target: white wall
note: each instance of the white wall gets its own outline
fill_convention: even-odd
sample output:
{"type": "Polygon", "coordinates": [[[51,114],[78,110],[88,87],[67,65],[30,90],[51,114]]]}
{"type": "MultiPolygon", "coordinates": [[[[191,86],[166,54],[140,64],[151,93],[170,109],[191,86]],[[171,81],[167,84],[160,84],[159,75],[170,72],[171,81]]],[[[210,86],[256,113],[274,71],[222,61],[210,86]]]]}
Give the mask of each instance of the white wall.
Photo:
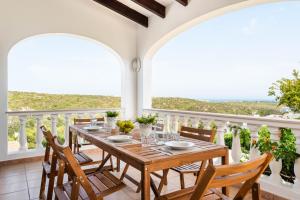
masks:
{"type": "Polygon", "coordinates": [[[91,0],[0,0],[0,96],[0,160],[5,159],[7,148],[7,132],[6,117],[5,113],[7,109],[7,55],[12,47],[21,40],[31,36],[49,33],[67,33],[87,37],[97,41],[109,47],[120,59],[123,65],[122,74],[122,108],[125,108],[126,117],[133,117],[136,113],[136,74],[131,71],[131,61],[136,55],[136,31],[137,25],[125,18],[107,9],[91,0]]]}
{"type": "Polygon", "coordinates": [[[143,27],[138,27],[137,44],[138,45],[137,52],[138,57],[140,57],[143,62],[143,68],[138,75],[138,113],[141,113],[142,108],[150,108],[152,100],[151,89],[151,75],[152,71],[151,66],[151,61],[153,56],[157,51],[160,48],[171,39],[190,28],[204,21],[231,11],[255,5],[263,3],[277,1],[275,0],[205,0],[190,0],[189,5],[185,7],[177,3],[174,3],[168,8],[165,19],[161,19],[156,17],[152,17],[149,22],[149,28],[147,29],[143,27]]]}

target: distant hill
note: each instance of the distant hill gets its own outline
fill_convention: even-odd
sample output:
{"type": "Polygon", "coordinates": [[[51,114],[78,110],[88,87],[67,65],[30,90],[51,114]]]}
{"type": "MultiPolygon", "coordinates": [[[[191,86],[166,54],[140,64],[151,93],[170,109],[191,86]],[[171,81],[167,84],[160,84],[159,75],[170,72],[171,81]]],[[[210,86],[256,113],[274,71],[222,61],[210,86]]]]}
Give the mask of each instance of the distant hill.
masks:
{"type": "Polygon", "coordinates": [[[195,100],[194,99],[180,98],[167,97],[161,98],[153,98],[152,107],[157,108],[175,110],[200,111],[198,112],[210,112],[217,113],[234,114],[249,115],[258,114],[262,116],[273,114],[281,114],[280,109],[275,103],[269,102],[252,101],[248,101],[240,102],[242,101],[232,102],[214,102],[195,100]]]}
{"type": "MultiPolygon", "coordinates": [[[[9,104],[9,110],[46,110],[69,109],[105,108],[118,108],[121,104],[120,97],[110,96],[84,95],[49,94],[29,92],[24,92],[10,91],[8,96],[9,104]]],[[[263,116],[271,114],[280,114],[280,108],[277,107],[275,103],[269,102],[256,102],[250,101],[240,102],[212,102],[183,98],[178,98],[168,97],[164,98],[156,97],[153,100],[153,108],[164,109],[209,112],[251,115],[255,113],[263,116]]]]}
{"type": "Polygon", "coordinates": [[[116,108],[120,107],[121,103],[120,101],[120,97],[108,96],[86,95],[78,95],[56,94],[51,94],[28,92],[22,92],[10,91],[8,95],[8,104],[9,110],[48,110],[71,109],[77,109],[82,108],[80,109],[97,108],[116,108]]]}

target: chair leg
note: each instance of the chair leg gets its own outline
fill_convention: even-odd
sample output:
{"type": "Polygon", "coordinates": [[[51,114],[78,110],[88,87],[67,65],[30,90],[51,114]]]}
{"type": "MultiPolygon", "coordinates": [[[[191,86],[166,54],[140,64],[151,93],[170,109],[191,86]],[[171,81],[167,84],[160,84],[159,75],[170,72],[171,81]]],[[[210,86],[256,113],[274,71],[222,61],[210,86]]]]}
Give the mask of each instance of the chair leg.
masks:
{"type": "Polygon", "coordinates": [[[120,160],[121,159],[117,158],[117,172],[120,172],[120,166],[121,162],[120,164],[120,160]]]}
{"type": "Polygon", "coordinates": [[[41,199],[45,199],[45,193],[46,179],[46,173],[44,169],[43,170],[41,182],[40,189],[39,198],[41,199]]]}
{"type": "Polygon", "coordinates": [[[252,188],[252,199],[255,200],[260,200],[260,184],[258,183],[254,183],[254,184],[252,188]]]}
{"type": "Polygon", "coordinates": [[[128,170],[129,166],[130,165],[126,163],[125,167],[120,178],[121,182],[123,180],[128,170]]]}
{"type": "Polygon", "coordinates": [[[137,188],[136,193],[139,193],[141,190],[141,183],[140,183],[137,188]]]}
{"type": "Polygon", "coordinates": [[[165,169],[164,171],[163,169],[163,175],[160,182],[158,189],[159,193],[161,193],[163,186],[163,185],[167,185],[167,177],[169,169],[165,169]]]}
{"type": "Polygon", "coordinates": [[[110,159],[111,169],[113,173],[114,171],[114,166],[112,157],[111,155],[110,159]]]}
{"type": "Polygon", "coordinates": [[[185,188],[184,175],[183,173],[180,173],[180,181],[181,189],[184,189],[185,188]]]}
{"type": "Polygon", "coordinates": [[[53,193],[54,189],[55,176],[51,175],[50,175],[48,188],[47,199],[48,200],[52,200],[53,193]]]}

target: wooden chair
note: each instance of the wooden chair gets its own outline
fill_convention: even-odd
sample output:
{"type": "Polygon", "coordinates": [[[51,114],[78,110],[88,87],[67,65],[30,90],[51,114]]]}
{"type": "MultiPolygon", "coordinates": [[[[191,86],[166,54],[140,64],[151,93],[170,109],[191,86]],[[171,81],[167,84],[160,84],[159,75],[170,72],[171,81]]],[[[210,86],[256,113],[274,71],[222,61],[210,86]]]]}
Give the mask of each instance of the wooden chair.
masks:
{"type": "Polygon", "coordinates": [[[263,155],[256,159],[248,162],[231,165],[221,166],[214,166],[210,164],[206,169],[205,172],[200,175],[200,178],[196,186],[177,191],[161,196],[155,199],[164,200],[199,200],[210,195],[217,195],[220,199],[229,200],[229,199],[240,200],[244,198],[252,187],[252,199],[256,200],[260,199],[260,188],[258,183],[256,182],[260,176],[265,170],[270,162],[273,158],[271,154],[268,153],[263,155]],[[224,191],[226,195],[216,188],[232,186],[238,184],[242,184],[239,190],[233,198],[228,198],[228,191],[224,191]]]}
{"type": "MultiPolygon", "coordinates": [[[[74,135],[73,138],[74,142],[73,143],[73,152],[75,153],[79,153],[80,151],[80,147],[87,145],[92,145],[91,143],[87,142],[85,142],[81,144],[79,144],[79,139],[77,135],[74,135]]],[[[91,119],[89,118],[74,118],[74,125],[84,125],[89,124],[91,123],[91,119]]],[[[113,171],[114,169],[112,157],[110,157],[111,170],[113,171]]],[[[104,117],[100,117],[102,118],[96,118],[97,122],[104,122],[104,117]]],[[[105,151],[102,151],[102,161],[105,157],[105,151]]],[[[100,161],[94,161],[95,164],[98,163],[102,162],[100,161]]]]}
{"type": "MultiPolygon", "coordinates": [[[[79,152],[80,147],[86,145],[91,145],[93,144],[86,142],[88,143],[79,144],[78,137],[79,136],[75,135],[73,137],[74,142],[73,143],[73,151],[74,153],[79,152]]],[[[91,123],[91,119],[89,118],[74,118],[74,125],[84,125],[89,124],[91,123]]],[[[104,122],[104,117],[100,118],[96,118],[97,122],[104,122]]]]}
{"type": "Polygon", "coordinates": [[[54,190],[55,192],[55,198],[59,200],[68,200],[66,199],[75,200],[79,199],[86,200],[103,200],[103,197],[113,193],[121,189],[125,184],[107,171],[98,170],[98,171],[86,175],[75,158],[70,148],[61,146],[56,138],[54,140],[54,148],[57,154],[59,162],[58,176],[57,181],[57,185],[54,190]],[[71,181],[64,183],[64,174],[66,171],[71,181]]]}
{"type": "MultiPolygon", "coordinates": [[[[180,135],[186,137],[200,140],[208,142],[213,142],[215,135],[215,130],[207,130],[198,128],[194,128],[182,126],[180,132],[179,130],[180,135]]],[[[191,173],[197,175],[198,177],[200,167],[204,167],[206,166],[201,166],[204,164],[202,162],[201,165],[196,163],[192,163],[194,164],[190,164],[172,168],[171,169],[179,173],[180,175],[180,181],[181,189],[184,189],[185,187],[184,175],[187,174],[191,173]]],[[[213,163],[212,160],[208,161],[212,164],[213,163]]]]}
{"type": "MultiPolygon", "coordinates": [[[[53,151],[53,149],[51,143],[53,143],[55,137],[57,136],[53,136],[50,131],[47,130],[45,126],[41,126],[41,129],[46,140],[47,141],[45,151],[44,160],[42,163],[43,170],[42,175],[40,190],[39,197],[40,199],[44,199],[51,200],[53,195],[54,181],[58,171],[57,162],[57,156],[55,152],[53,152],[52,156],[50,156],[51,152],[51,147],[53,151]],[[46,181],[47,177],[49,180],[47,196],[45,194],[46,181]]],[[[93,162],[93,160],[84,154],[83,153],[74,154],[78,163],[83,166],[93,162]]]]}

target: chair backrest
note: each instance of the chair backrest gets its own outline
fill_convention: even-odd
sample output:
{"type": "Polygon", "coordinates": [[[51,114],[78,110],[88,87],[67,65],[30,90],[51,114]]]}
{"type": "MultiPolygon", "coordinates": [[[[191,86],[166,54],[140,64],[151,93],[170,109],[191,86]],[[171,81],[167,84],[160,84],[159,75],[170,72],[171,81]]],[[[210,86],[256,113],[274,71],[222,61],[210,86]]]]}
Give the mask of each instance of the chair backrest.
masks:
{"type": "Polygon", "coordinates": [[[198,128],[194,128],[190,127],[182,126],[179,132],[181,136],[182,136],[195,139],[201,140],[209,142],[213,142],[215,135],[215,129],[209,130],[198,128]]]}
{"type": "Polygon", "coordinates": [[[243,198],[256,182],[257,180],[267,167],[269,163],[274,157],[269,153],[267,153],[254,160],[243,163],[236,164],[230,165],[217,166],[209,165],[205,171],[201,176],[193,194],[191,199],[196,200],[200,200],[204,195],[208,189],[213,188],[217,188],[234,185],[238,184],[243,183],[242,187],[240,189],[237,193],[234,198],[235,200],[239,199],[243,199],[243,198]]]}
{"type": "MultiPolygon", "coordinates": [[[[91,123],[91,120],[93,119],[89,118],[74,118],[74,123],[75,125],[86,124],[91,123]]],[[[104,123],[104,117],[99,117],[101,118],[96,118],[97,122],[102,122],[103,121],[104,123]]]]}
{"type": "Polygon", "coordinates": [[[90,199],[97,199],[97,197],[90,183],[89,182],[87,177],[79,164],[75,158],[71,150],[68,146],[62,146],[57,139],[58,138],[54,138],[54,142],[55,148],[57,152],[60,164],[59,166],[58,179],[58,185],[64,183],[62,182],[63,178],[63,173],[59,173],[66,170],[70,178],[71,176],[73,181],[73,182],[78,184],[72,186],[71,197],[71,199],[77,199],[79,195],[79,191],[80,185],[82,186],[89,198],[90,199]],[[64,168],[67,167],[66,169],[64,168]]]}
{"type": "Polygon", "coordinates": [[[47,130],[43,125],[41,129],[47,141],[52,148],[54,153],[57,155],[59,162],[59,168],[58,172],[57,185],[60,186],[63,184],[63,180],[65,172],[66,172],[73,181],[78,183],[80,184],[75,185],[72,186],[72,193],[71,191],[72,197],[74,194],[74,200],[79,194],[79,189],[80,185],[81,185],[86,192],[89,198],[92,199],[96,199],[96,195],[91,186],[84,172],[81,168],[79,164],[76,160],[71,150],[68,146],[64,146],[60,144],[56,136],[53,136],[51,132],[47,130]]]}

